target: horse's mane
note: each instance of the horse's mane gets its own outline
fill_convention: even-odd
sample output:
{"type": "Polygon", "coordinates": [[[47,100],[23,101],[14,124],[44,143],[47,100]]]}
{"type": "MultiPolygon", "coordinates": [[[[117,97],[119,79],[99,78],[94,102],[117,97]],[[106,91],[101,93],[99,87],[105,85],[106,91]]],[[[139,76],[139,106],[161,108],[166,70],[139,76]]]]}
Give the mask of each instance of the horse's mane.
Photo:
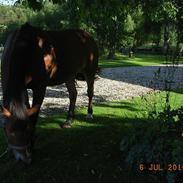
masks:
{"type": "Polygon", "coordinates": [[[21,37],[24,32],[26,33],[26,29],[28,25],[23,25],[20,29],[15,31],[10,34],[6,42],[4,52],[2,57],[1,70],[2,79],[3,97],[3,105],[8,108],[12,115],[19,119],[25,119],[27,116],[25,102],[26,98],[25,97],[26,86],[25,85],[25,77],[27,69],[27,63],[28,65],[30,55],[26,55],[28,52],[26,45],[24,45],[24,42],[21,42],[22,37],[21,37]]]}

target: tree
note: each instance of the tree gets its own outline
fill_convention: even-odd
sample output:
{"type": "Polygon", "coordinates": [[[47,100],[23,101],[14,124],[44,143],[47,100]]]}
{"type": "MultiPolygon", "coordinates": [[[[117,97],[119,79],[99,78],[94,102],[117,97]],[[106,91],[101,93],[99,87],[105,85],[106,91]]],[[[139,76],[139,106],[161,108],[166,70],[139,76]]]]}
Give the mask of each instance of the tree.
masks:
{"type": "Polygon", "coordinates": [[[2,5],[1,7],[0,5],[0,42],[3,43],[4,43],[8,33],[17,28],[22,24],[26,22],[29,19],[34,16],[34,14],[29,8],[25,8],[17,6],[6,6],[2,5]]]}
{"type": "Polygon", "coordinates": [[[116,51],[117,50],[121,47],[122,43],[121,42],[123,38],[125,20],[128,14],[127,11],[127,5],[121,1],[120,0],[116,0],[104,1],[100,0],[102,1],[94,1],[94,2],[90,7],[91,12],[90,10],[91,24],[93,25],[93,29],[95,30],[97,37],[98,38],[100,47],[105,47],[109,50],[108,54],[108,58],[113,58],[116,51]]]}
{"type": "Polygon", "coordinates": [[[28,7],[33,9],[34,10],[41,10],[45,2],[47,2],[47,0],[17,0],[15,3],[15,5],[23,5],[24,7],[28,7]]]}
{"type": "Polygon", "coordinates": [[[56,4],[54,4],[50,2],[45,2],[43,6],[41,10],[42,11],[32,11],[36,14],[29,20],[33,25],[40,27],[44,29],[51,30],[59,30],[67,26],[67,24],[65,20],[64,22],[65,16],[63,9],[63,6],[56,4]]]}
{"type": "Polygon", "coordinates": [[[176,17],[177,23],[176,21],[177,35],[177,39],[176,48],[175,55],[178,55],[178,60],[181,55],[182,49],[180,47],[180,43],[183,43],[183,2],[179,0],[175,0],[176,6],[178,11],[177,12],[176,17]]]}
{"type": "Polygon", "coordinates": [[[156,25],[157,25],[157,28],[155,29],[153,30],[157,30],[158,27],[159,28],[158,33],[161,29],[160,28],[164,29],[163,30],[163,47],[164,53],[167,53],[169,49],[170,43],[170,32],[175,29],[174,28],[175,23],[176,19],[177,8],[173,0],[161,0],[157,1],[149,0],[142,0],[141,2],[144,15],[146,22],[156,25]]]}

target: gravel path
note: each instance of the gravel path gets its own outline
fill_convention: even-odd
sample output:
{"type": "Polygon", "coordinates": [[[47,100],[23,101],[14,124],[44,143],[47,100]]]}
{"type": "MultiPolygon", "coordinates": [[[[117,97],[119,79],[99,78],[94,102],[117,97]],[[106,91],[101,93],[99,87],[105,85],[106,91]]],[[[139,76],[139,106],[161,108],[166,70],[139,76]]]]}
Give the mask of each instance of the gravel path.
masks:
{"type": "MultiPolygon", "coordinates": [[[[94,103],[99,103],[107,101],[114,101],[123,100],[143,95],[152,91],[154,87],[158,90],[164,88],[163,80],[168,79],[168,73],[173,70],[174,75],[173,79],[172,88],[183,88],[183,64],[175,68],[162,66],[138,67],[132,67],[112,68],[102,69],[101,74],[100,72],[99,77],[95,82],[95,90],[94,103]],[[160,79],[155,78],[155,73],[159,73],[160,79]]],[[[51,113],[56,113],[67,110],[69,104],[68,93],[66,88],[64,84],[58,86],[52,87],[48,87],[44,101],[41,110],[41,116],[47,115],[51,113]]],[[[78,95],[77,99],[76,106],[87,106],[88,100],[86,91],[87,89],[86,82],[82,81],[77,81],[77,87],[78,95]]],[[[0,92],[0,96],[2,96],[1,91],[0,92]]]]}
{"type": "MultiPolygon", "coordinates": [[[[163,80],[168,79],[169,72],[173,70],[174,75],[173,79],[172,88],[183,88],[183,64],[175,68],[162,66],[138,67],[132,67],[112,68],[102,69],[101,74],[100,72],[99,77],[95,82],[95,88],[94,92],[95,94],[94,99],[94,103],[99,103],[109,101],[115,101],[124,100],[132,98],[136,96],[141,96],[152,91],[155,88],[160,90],[164,87],[163,80]],[[156,75],[157,71],[159,74],[159,80],[157,80],[156,75]]],[[[67,110],[69,103],[68,94],[65,85],[61,85],[53,87],[48,87],[42,108],[42,114],[48,114],[51,112],[59,113],[63,110],[67,110]]],[[[77,99],[76,106],[87,106],[88,100],[86,91],[87,89],[86,82],[82,81],[77,81],[77,87],[78,95],[77,99]]]]}

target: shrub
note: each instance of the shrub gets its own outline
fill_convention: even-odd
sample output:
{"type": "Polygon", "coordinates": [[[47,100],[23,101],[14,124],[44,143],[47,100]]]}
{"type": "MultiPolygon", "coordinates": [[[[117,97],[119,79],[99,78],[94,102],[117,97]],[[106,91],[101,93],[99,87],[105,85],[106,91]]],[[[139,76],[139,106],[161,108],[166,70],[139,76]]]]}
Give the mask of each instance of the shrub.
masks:
{"type": "Polygon", "coordinates": [[[183,170],[183,143],[182,139],[183,133],[183,108],[171,111],[171,119],[172,117],[171,123],[167,123],[161,120],[166,113],[162,112],[159,116],[159,120],[155,121],[150,121],[144,124],[139,125],[135,126],[131,134],[123,139],[121,142],[120,148],[122,153],[122,162],[123,168],[133,170],[133,171],[152,175],[156,178],[171,183],[175,181],[179,175],[183,170]],[[157,170],[153,171],[148,170],[148,167],[152,164],[160,164],[162,171],[157,170]],[[142,171],[141,168],[145,168],[142,171]],[[143,167],[139,166],[143,165],[143,167]]]}

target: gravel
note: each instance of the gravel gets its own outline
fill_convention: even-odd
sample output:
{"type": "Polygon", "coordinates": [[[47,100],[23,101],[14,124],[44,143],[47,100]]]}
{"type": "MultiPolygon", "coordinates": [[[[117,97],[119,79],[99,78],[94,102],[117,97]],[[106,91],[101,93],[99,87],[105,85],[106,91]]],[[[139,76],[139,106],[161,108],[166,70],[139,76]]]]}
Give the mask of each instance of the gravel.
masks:
{"type": "MultiPolygon", "coordinates": [[[[172,88],[176,89],[179,88],[183,88],[183,65],[181,65],[175,68],[171,67],[160,66],[136,67],[109,68],[102,69],[97,80],[95,81],[94,96],[93,102],[98,104],[99,103],[107,102],[112,101],[117,101],[130,99],[137,96],[141,96],[153,91],[155,90],[161,90],[165,87],[164,80],[172,80],[173,77],[172,88]],[[169,78],[170,71],[173,71],[174,75],[169,78]],[[159,79],[155,78],[158,76],[154,73],[159,73],[159,79]]],[[[42,114],[48,114],[51,112],[55,112],[57,113],[68,109],[69,102],[67,90],[64,85],[65,84],[53,87],[48,87],[42,108],[42,114]]],[[[88,102],[86,81],[77,81],[77,88],[78,94],[76,104],[77,107],[82,106],[87,106],[88,102]]]]}
{"type": "MultiPolygon", "coordinates": [[[[183,65],[179,65],[178,67],[153,66],[143,67],[128,67],[110,68],[102,69],[100,74],[95,82],[94,97],[94,103],[99,103],[111,101],[116,101],[130,99],[137,96],[141,96],[153,91],[154,89],[158,90],[162,90],[164,87],[164,80],[172,81],[172,88],[176,89],[177,88],[183,88],[183,65]],[[174,74],[169,78],[170,72],[172,70],[174,74]],[[157,80],[157,75],[160,77],[157,80]]],[[[41,116],[46,116],[50,114],[62,112],[67,110],[69,105],[68,93],[65,84],[52,87],[47,87],[47,89],[43,104],[41,110],[41,116]]],[[[77,87],[78,95],[76,103],[76,107],[83,106],[87,106],[88,101],[87,92],[86,81],[77,81],[77,87]]],[[[0,95],[2,99],[2,97],[1,90],[0,91],[0,95]]],[[[31,96],[31,91],[29,91],[29,92],[31,96]]]]}

